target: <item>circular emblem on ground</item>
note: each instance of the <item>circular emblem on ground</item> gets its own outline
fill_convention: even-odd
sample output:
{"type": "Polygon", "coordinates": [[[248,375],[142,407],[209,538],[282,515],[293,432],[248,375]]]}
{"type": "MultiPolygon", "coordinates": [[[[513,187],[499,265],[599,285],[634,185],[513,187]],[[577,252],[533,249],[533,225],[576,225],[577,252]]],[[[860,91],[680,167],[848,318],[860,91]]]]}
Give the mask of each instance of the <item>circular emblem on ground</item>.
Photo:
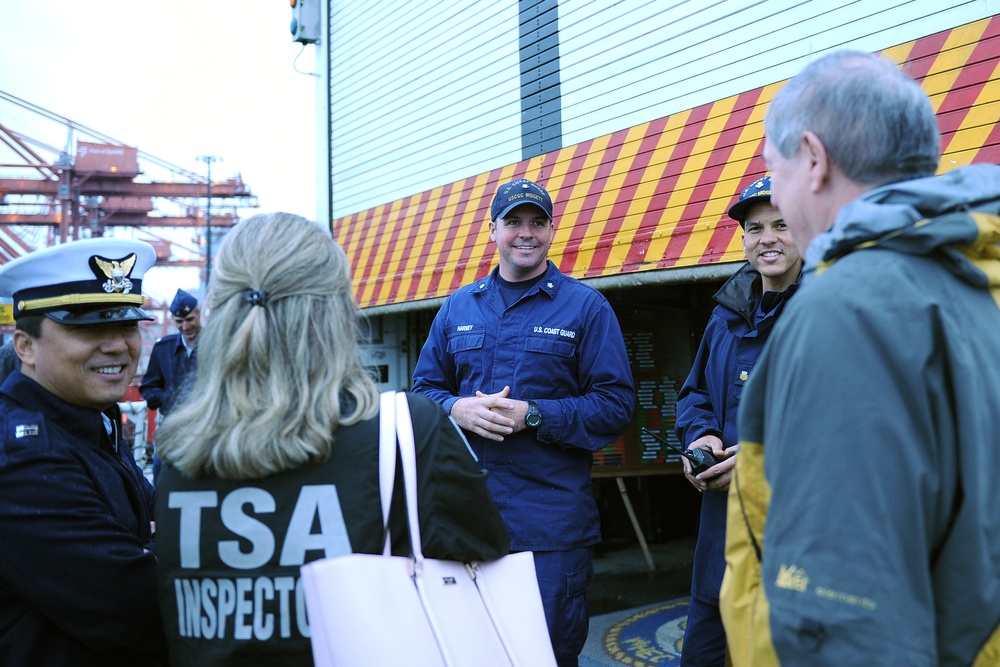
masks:
{"type": "Polygon", "coordinates": [[[688,600],[679,600],[655,606],[638,611],[615,624],[607,632],[604,638],[604,645],[607,655],[625,665],[636,667],[671,667],[679,664],[680,654],[686,624],[688,600]]]}

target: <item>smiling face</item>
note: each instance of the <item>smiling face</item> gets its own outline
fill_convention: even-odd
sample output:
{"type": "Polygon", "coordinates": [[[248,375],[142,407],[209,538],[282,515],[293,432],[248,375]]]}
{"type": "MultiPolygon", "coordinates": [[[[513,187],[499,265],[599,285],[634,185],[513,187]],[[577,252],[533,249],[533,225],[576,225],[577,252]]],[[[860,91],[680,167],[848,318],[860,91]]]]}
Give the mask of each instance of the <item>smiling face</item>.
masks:
{"type": "Polygon", "coordinates": [[[796,280],[802,263],[800,254],[792,238],[791,232],[778,209],[765,201],[753,203],[747,208],[744,218],[743,248],[751,265],[762,275],[764,291],[782,291],[796,280]]]}
{"type": "Polygon", "coordinates": [[[522,204],[509,211],[505,217],[490,223],[491,239],[496,242],[500,258],[500,275],[506,280],[513,282],[525,281],[545,273],[547,254],[554,236],[554,224],[540,207],[530,204],[522,204]]]}
{"type": "Polygon", "coordinates": [[[43,317],[41,324],[41,335],[37,338],[19,330],[15,332],[14,346],[22,362],[22,372],[53,394],[73,405],[86,408],[103,410],[123,398],[136,369],[141,350],[141,338],[137,321],[113,322],[94,325],[66,325],[43,317]]]}
{"type": "Polygon", "coordinates": [[[174,323],[190,347],[195,342],[200,332],[201,327],[200,316],[200,308],[196,308],[185,316],[173,316],[172,318],[174,323]]]}

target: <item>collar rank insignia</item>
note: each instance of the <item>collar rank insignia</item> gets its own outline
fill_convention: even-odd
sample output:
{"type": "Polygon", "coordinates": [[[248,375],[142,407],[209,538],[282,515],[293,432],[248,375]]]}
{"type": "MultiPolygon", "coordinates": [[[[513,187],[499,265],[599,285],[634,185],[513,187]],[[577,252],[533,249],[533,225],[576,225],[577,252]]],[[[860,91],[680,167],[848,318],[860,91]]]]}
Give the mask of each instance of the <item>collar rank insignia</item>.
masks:
{"type": "Polygon", "coordinates": [[[91,267],[98,280],[106,278],[102,286],[105,292],[127,294],[132,290],[133,285],[129,277],[138,257],[133,253],[117,261],[93,255],[90,260],[91,267]]]}
{"type": "Polygon", "coordinates": [[[746,370],[742,371],[741,371],[739,375],[739,379],[742,381],[746,381],[747,380],[749,376],[746,370]]]}

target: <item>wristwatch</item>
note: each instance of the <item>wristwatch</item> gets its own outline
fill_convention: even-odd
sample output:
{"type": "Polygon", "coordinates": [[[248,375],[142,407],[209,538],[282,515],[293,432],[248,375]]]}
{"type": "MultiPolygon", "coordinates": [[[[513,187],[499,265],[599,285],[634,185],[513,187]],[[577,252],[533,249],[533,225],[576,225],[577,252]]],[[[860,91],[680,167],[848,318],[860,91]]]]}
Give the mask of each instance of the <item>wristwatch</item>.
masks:
{"type": "Polygon", "coordinates": [[[528,410],[525,417],[525,423],[527,427],[533,430],[537,430],[541,423],[541,414],[536,403],[533,400],[528,402],[528,410]]]}

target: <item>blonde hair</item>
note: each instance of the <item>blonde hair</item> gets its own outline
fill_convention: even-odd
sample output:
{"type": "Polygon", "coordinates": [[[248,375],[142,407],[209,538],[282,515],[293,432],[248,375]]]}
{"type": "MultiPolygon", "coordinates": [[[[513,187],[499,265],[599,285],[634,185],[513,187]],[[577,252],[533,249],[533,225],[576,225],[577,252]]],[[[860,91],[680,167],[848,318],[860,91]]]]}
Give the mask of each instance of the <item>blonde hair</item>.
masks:
{"type": "Polygon", "coordinates": [[[304,218],[286,213],[258,214],[238,224],[224,239],[213,265],[207,300],[207,322],[197,342],[197,372],[186,399],[174,408],[157,433],[158,455],[190,477],[208,475],[237,480],[258,478],[327,459],[334,445],[336,428],[370,418],[378,412],[378,390],[359,360],[357,344],[359,316],[353,297],[347,257],[327,231],[304,218]]]}

